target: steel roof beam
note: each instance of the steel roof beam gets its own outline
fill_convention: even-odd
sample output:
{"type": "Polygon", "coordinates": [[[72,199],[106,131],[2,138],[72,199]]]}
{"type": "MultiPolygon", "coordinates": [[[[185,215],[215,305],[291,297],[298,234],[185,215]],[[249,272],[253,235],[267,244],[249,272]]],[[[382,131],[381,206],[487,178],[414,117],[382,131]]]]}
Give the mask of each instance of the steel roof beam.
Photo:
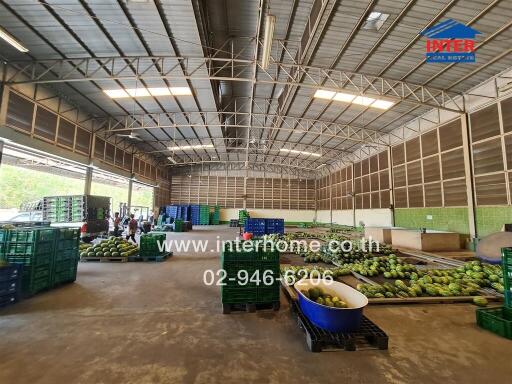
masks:
{"type": "Polygon", "coordinates": [[[391,79],[334,69],[306,66],[293,63],[281,63],[271,62],[267,70],[262,69],[260,63],[256,63],[259,70],[257,79],[253,79],[254,60],[210,57],[144,56],[127,57],[118,57],[59,59],[24,61],[12,61],[19,69],[6,80],[6,84],[18,84],[31,83],[39,84],[68,83],[88,81],[164,79],[171,80],[181,80],[185,79],[237,81],[266,84],[277,84],[314,89],[323,89],[339,92],[347,92],[380,98],[381,97],[395,101],[436,108],[458,113],[464,113],[464,105],[455,99],[462,94],[399,80],[391,79]],[[202,69],[207,69],[208,76],[198,72],[202,69]],[[29,78],[15,79],[18,74],[29,78]],[[302,75],[304,81],[299,81],[298,72],[302,75]],[[230,70],[230,75],[225,74],[226,69],[230,70]],[[277,73],[285,78],[280,78],[277,73]]]}

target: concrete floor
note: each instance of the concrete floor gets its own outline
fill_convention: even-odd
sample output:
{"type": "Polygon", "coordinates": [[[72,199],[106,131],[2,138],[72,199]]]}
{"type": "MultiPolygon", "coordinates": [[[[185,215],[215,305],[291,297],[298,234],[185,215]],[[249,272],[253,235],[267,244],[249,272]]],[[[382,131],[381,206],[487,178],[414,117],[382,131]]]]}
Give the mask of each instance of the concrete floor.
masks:
{"type": "MultiPolygon", "coordinates": [[[[290,314],[284,297],[281,311],[221,315],[219,287],[203,285],[203,270],[219,268],[219,256],[214,252],[199,254],[191,252],[186,254],[177,254],[164,263],[80,263],[77,282],[40,295],[0,311],[0,383],[12,384],[37,383],[254,383],[470,383],[506,383],[512,376],[512,342],[477,328],[475,324],[475,307],[471,305],[438,305],[376,306],[367,308],[366,314],[389,334],[391,348],[387,351],[327,352],[313,354],[307,351],[304,338],[290,314]]],[[[232,239],[237,230],[224,227],[198,227],[193,233],[169,234],[169,238],[207,238],[215,242],[217,234],[226,239],[232,239]]]]}

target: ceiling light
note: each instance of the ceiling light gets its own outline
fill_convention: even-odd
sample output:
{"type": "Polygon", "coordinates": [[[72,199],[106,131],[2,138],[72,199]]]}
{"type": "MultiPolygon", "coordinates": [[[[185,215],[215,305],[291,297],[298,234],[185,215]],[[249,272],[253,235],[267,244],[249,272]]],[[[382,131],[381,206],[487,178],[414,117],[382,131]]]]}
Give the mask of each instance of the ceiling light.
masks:
{"type": "Polygon", "coordinates": [[[174,164],[176,164],[177,163],[175,159],[172,157],[167,157],[168,161],[169,160],[174,164]]]}
{"type": "Polygon", "coordinates": [[[171,94],[175,96],[181,96],[192,95],[192,92],[190,88],[188,87],[170,87],[171,94]]]}
{"type": "Polygon", "coordinates": [[[134,89],[126,89],[126,91],[130,96],[135,97],[145,97],[150,96],[148,89],[144,88],[136,88],[134,89]]]}
{"type": "Polygon", "coordinates": [[[261,67],[265,70],[268,68],[270,60],[272,45],[272,43],[276,21],[276,17],[272,15],[267,14],[265,18],[265,26],[263,46],[262,56],[261,63],[262,61],[261,67]]]}
{"type": "Polygon", "coordinates": [[[336,94],[333,98],[333,100],[344,102],[348,102],[349,103],[353,101],[356,96],[351,94],[341,93],[336,93],[336,94]]]}
{"type": "Polygon", "coordinates": [[[297,154],[307,155],[308,156],[321,157],[321,154],[304,151],[295,150],[291,149],[281,148],[280,151],[285,152],[297,154]]]}
{"type": "Polygon", "coordinates": [[[368,97],[360,96],[356,96],[352,101],[353,104],[364,105],[362,106],[367,106],[371,104],[375,101],[375,99],[368,97]]]}
{"type": "Polygon", "coordinates": [[[12,46],[18,50],[25,53],[29,51],[29,50],[20,43],[15,37],[10,34],[4,29],[0,27],[0,37],[12,46]]]}
{"type": "Polygon", "coordinates": [[[320,164],[320,165],[315,168],[317,169],[321,168],[327,165],[325,164],[327,163],[322,163],[324,164],[320,164]]]}
{"type": "Polygon", "coordinates": [[[152,97],[153,96],[162,96],[171,95],[171,92],[169,88],[165,87],[161,88],[148,88],[148,90],[152,97]]]}
{"type": "Polygon", "coordinates": [[[123,98],[130,97],[128,93],[125,90],[121,89],[116,89],[114,90],[104,90],[103,92],[112,98],[123,98]]]}
{"type": "Polygon", "coordinates": [[[166,95],[183,96],[192,95],[192,90],[188,87],[173,87],[167,88],[159,87],[151,88],[139,87],[141,88],[120,89],[106,90],[102,91],[107,94],[109,97],[114,98],[138,97],[159,96],[168,96],[166,95]]]}
{"type": "Polygon", "coordinates": [[[320,89],[315,92],[314,97],[317,98],[326,99],[331,100],[336,94],[336,92],[334,92],[320,89]]]}
{"type": "Polygon", "coordinates": [[[371,12],[369,16],[367,18],[364,25],[363,24],[362,29],[378,31],[383,25],[389,16],[389,14],[385,14],[380,12],[371,12]]]}
{"type": "Polygon", "coordinates": [[[314,97],[319,98],[335,101],[357,104],[357,105],[368,106],[380,109],[388,109],[394,105],[395,105],[395,101],[388,100],[382,99],[378,99],[371,97],[365,96],[342,92],[337,93],[332,91],[324,90],[320,89],[315,92],[314,97]]]}
{"type": "Polygon", "coordinates": [[[182,151],[192,149],[211,148],[215,147],[212,145],[214,144],[202,144],[198,145],[192,145],[180,146],[168,147],[168,149],[173,151],[177,151],[181,150],[182,151]]]}
{"type": "Polygon", "coordinates": [[[386,100],[376,100],[372,105],[371,103],[371,107],[373,107],[381,109],[388,109],[395,104],[394,102],[386,100]]]}

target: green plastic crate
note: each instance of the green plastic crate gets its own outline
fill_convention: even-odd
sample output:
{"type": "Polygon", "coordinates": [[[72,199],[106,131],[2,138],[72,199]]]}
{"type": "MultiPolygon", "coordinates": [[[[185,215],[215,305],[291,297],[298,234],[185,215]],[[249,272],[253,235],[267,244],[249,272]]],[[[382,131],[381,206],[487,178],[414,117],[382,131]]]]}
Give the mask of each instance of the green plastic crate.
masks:
{"type": "Polygon", "coordinates": [[[509,312],[504,311],[503,307],[497,307],[495,308],[481,308],[476,310],[476,315],[477,325],[482,328],[490,331],[500,336],[504,337],[508,339],[512,339],[512,317],[509,312]]]}
{"type": "Polygon", "coordinates": [[[240,304],[255,303],[257,299],[257,289],[252,287],[240,288],[234,288],[225,286],[221,286],[221,300],[223,304],[240,304]]]}
{"type": "Polygon", "coordinates": [[[501,253],[502,251],[502,266],[504,287],[505,305],[508,307],[512,307],[512,248],[508,247],[506,248],[502,248],[501,253]]]}
{"type": "Polygon", "coordinates": [[[48,266],[52,264],[54,256],[52,251],[51,253],[42,254],[34,255],[14,255],[6,254],[5,259],[10,263],[15,264],[22,264],[26,266],[48,266]]]}
{"type": "Polygon", "coordinates": [[[269,303],[273,302],[280,301],[280,286],[281,285],[273,283],[275,284],[271,286],[259,286],[257,289],[257,303],[269,303]]]}
{"type": "Polygon", "coordinates": [[[54,257],[54,261],[57,262],[63,260],[78,260],[79,258],[79,249],[77,248],[75,249],[59,250],[55,251],[54,257]]]}
{"type": "Polygon", "coordinates": [[[49,242],[43,242],[35,243],[29,242],[31,243],[9,243],[7,244],[5,253],[10,256],[19,255],[35,255],[51,253],[54,251],[54,244],[49,242]]]}
{"type": "Polygon", "coordinates": [[[20,242],[24,243],[31,242],[53,242],[55,239],[57,233],[57,229],[53,228],[43,227],[34,227],[30,228],[17,228],[13,229],[8,232],[7,241],[9,243],[15,243],[20,242]]]}

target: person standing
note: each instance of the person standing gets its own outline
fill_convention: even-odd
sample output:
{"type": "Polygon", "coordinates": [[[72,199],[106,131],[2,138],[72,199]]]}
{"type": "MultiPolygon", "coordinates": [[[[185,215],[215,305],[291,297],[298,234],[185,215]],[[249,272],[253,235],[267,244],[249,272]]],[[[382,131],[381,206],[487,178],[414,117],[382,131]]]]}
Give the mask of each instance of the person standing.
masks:
{"type": "Polygon", "coordinates": [[[120,217],[119,212],[115,212],[114,219],[114,236],[117,237],[120,235],[119,231],[119,227],[121,222],[121,218],[120,217]]]}
{"type": "Polygon", "coordinates": [[[133,242],[137,243],[135,237],[136,232],[138,227],[138,223],[136,219],[135,221],[135,215],[133,214],[130,215],[130,220],[128,224],[128,235],[126,236],[126,240],[129,240],[130,238],[134,241],[133,242]]]}

